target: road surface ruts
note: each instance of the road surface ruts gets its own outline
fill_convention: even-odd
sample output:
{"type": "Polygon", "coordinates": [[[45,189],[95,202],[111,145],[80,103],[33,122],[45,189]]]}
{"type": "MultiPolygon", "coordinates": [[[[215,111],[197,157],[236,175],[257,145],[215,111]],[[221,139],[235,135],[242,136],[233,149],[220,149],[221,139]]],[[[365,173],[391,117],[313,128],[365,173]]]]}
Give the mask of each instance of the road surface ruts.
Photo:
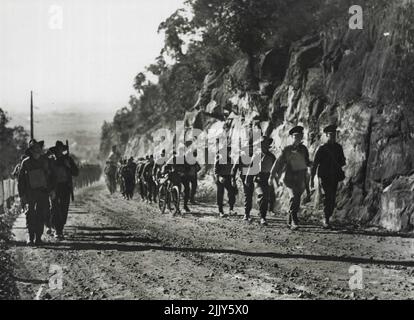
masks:
{"type": "Polygon", "coordinates": [[[21,299],[345,299],[401,299],[414,298],[414,238],[371,233],[321,229],[316,222],[305,224],[300,231],[292,232],[286,228],[284,217],[269,216],[269,227],[262,228],[255,222],[248,224],[241,221],[242,208],[238,208],[238,217],[218,218],[213,204],[192,206],[193,213],[183,216],[161,215],[155,206],[142,203],[137,200],[125,201],[118,195],[110,196],[103,185],[97,185],[82,191],[71,207],[65,240],[60,242],[46,237],[47,244],[40,248],[25,247],[26,234],[23,215],[18,219],[14,228],[16,238],[9,251],[15,265],[14,276],[21,299]],[[362,273],[362,289],[350,290],[351,266],[357,266],[362,273]],[[62,290],[56,284],[58,273],[49,272],[51,267],[62,271],[62,290]]]}

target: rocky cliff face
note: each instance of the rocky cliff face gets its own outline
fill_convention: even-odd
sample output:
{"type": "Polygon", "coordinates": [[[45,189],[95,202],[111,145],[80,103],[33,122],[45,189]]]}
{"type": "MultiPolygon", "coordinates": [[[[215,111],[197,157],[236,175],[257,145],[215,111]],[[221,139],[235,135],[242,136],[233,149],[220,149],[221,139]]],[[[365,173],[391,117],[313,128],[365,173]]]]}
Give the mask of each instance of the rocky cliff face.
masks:
{"type": "MultiPolygon", "coordinates": [[[[289,52],[275,48],[258,59],[255,68],[260,90],[248,90],[252,70],[246,60],[239,61],[228,70],[207,75],[196,106],[205,112],[204,129],[214,127],[217,132],[222,129],[223,112],[226,108],[233,112],[230,133],[235,135],[249,120],[258,119],[262,130],[274,138],[274,153],[278,156],[284,146],[291,142],[287,132],[294,125],[303,125],[305,129],[305,143],[313,156],[316,150],[324,141],[322,130],[325,125],[335,122],[339,127],[339,141],[343,146],[347,161],[346,178],[340,189],[335,220],[347,223],[381,226],[393,231],[412,230],[414,225],[413,203],[414,177],[414,26],[414,12],[411,1],[394,0],[390,3],[379,5],[375,8],[364,8],[364,30],[350,30],[347,21],[341,21],[328,27],[320,34],[309,36],[292,45],[289,52]]],[[[150,150],[147,137],[134,137],[128,144],[126,154],[136,156],[150,150]]],[[[286,208],[288,198],[285,190],[281,188],[276,190],[279,208],[286,208]]]]}

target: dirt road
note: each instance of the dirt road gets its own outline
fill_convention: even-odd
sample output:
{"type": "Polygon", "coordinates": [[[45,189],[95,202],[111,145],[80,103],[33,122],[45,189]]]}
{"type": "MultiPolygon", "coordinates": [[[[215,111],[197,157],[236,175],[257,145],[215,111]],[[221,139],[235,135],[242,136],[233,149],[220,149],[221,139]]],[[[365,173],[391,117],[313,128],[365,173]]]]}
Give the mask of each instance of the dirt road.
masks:
{"type": "Polygon", "coordinates": [[[175,217],[160,214],[156,207],[137,201],[125,201],[118,195],[110,196],[102,184],[82,191],[72,205],[65,240],[60,242],[50,238],[44,238],[48,243],[40,248],[25,247],[24,217],[18,218],[14,230],[16,238],[8,252],[15,264],[14,275],[19,297],[23,299],[371,299],[414,299],[414,239],[410,237],[389,235],[367,231],[323,230],[315,221],[306,222],[299,231],[287,230],[284,217],[269,216],[269,227],[261,227],[256,220],[250,224],[242,222],[242,208],[238,209],[238,217],[218,218],[213,204],[193,206],[191,214],[175,217]],[[350,289],[350,278],[354,288],[350,289]]]}

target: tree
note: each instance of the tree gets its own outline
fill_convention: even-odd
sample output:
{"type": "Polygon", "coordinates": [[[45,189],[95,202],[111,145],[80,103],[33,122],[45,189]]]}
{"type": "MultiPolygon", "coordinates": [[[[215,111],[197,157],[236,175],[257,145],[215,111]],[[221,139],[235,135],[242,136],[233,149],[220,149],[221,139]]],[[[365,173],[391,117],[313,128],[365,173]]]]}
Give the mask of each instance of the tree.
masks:
{"type": "Polygon", "coordinates": [[[28,146],[27,140],[29,135],[24,129],[24,128],[20,126],[12,128],[8,127],[9,119],[6,113],[0,107],[0,151],[1,155],[0,160],[0,179],[5,179],[9,177],[11,172],[16,164],[18,163],[20,158],[24,153],[28,146]]]}

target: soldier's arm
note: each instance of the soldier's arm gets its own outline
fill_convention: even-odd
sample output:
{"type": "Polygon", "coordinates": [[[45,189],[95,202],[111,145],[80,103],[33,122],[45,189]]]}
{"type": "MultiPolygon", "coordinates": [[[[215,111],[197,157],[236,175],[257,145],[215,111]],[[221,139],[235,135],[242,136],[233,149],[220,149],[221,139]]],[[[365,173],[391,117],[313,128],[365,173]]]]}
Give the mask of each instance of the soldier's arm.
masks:
{"type": "Polygon", "coordinates": [[[282,152],[282,153],[278,159],[276,161],[274,165],[274,176],[280,176],[284,169],[287,163],[286,152],[287,152],[285,148],[282,152]]]}
{"type": "Polygon", "coordinates": [[[214,174],[217,178],[219,175],[219,164],[220,166],[219,162],[219,158],[217,157],[215,162],[214,169],[214,174]]]}
{"type": "Polygon", "coordinates": [[[310,160],[309,152],[307,148],[307,147],[304,146],[305,156],[305,160],[307,167],[311,167],[312,166],[312,162],[310,160]]]}
{"type": "Polygon", "coordinates": [[[26,162],[23,162],[20,169],[18,177],[18,189],[19,197],[23,199],[24,198],[26,198],[27,194],[28,185],[27,184],[27,175],[26,177],[27,171],[27,167],[25,163],[26,162]]]}
{"type": "Polygon", "coordinates": [[[251,184],[253,181],[254,174],[253,174],[252,170],[253,165],[260,162],[260,157],[258,162],[257,157],[259,156],[257,155],[258,154],[254,155],[251,163],[247,171],[246,177],[245,180],[245,184],[251,184]]]}
{"type": "Polygon", "coordinates": [[[233,165],[231,172],[232,177],[235,177],[240,167],[240,163],[238,162],[237,162],[233,165]]]}
{"type": "Polygon", "coordinates": [[[340,161],[339,163],[341,166],[342,167],[346,165],[346,160],[343,150],[342,146],[339,145],[340,161]]]}
{"type": "Polygon", "coordinates": [[[312,183],[316,174],[318,168],[320,164],[321,152],[321,148],[319,148],[316,153],[315,157],[311,170],[311,183],[312,183]]]}

